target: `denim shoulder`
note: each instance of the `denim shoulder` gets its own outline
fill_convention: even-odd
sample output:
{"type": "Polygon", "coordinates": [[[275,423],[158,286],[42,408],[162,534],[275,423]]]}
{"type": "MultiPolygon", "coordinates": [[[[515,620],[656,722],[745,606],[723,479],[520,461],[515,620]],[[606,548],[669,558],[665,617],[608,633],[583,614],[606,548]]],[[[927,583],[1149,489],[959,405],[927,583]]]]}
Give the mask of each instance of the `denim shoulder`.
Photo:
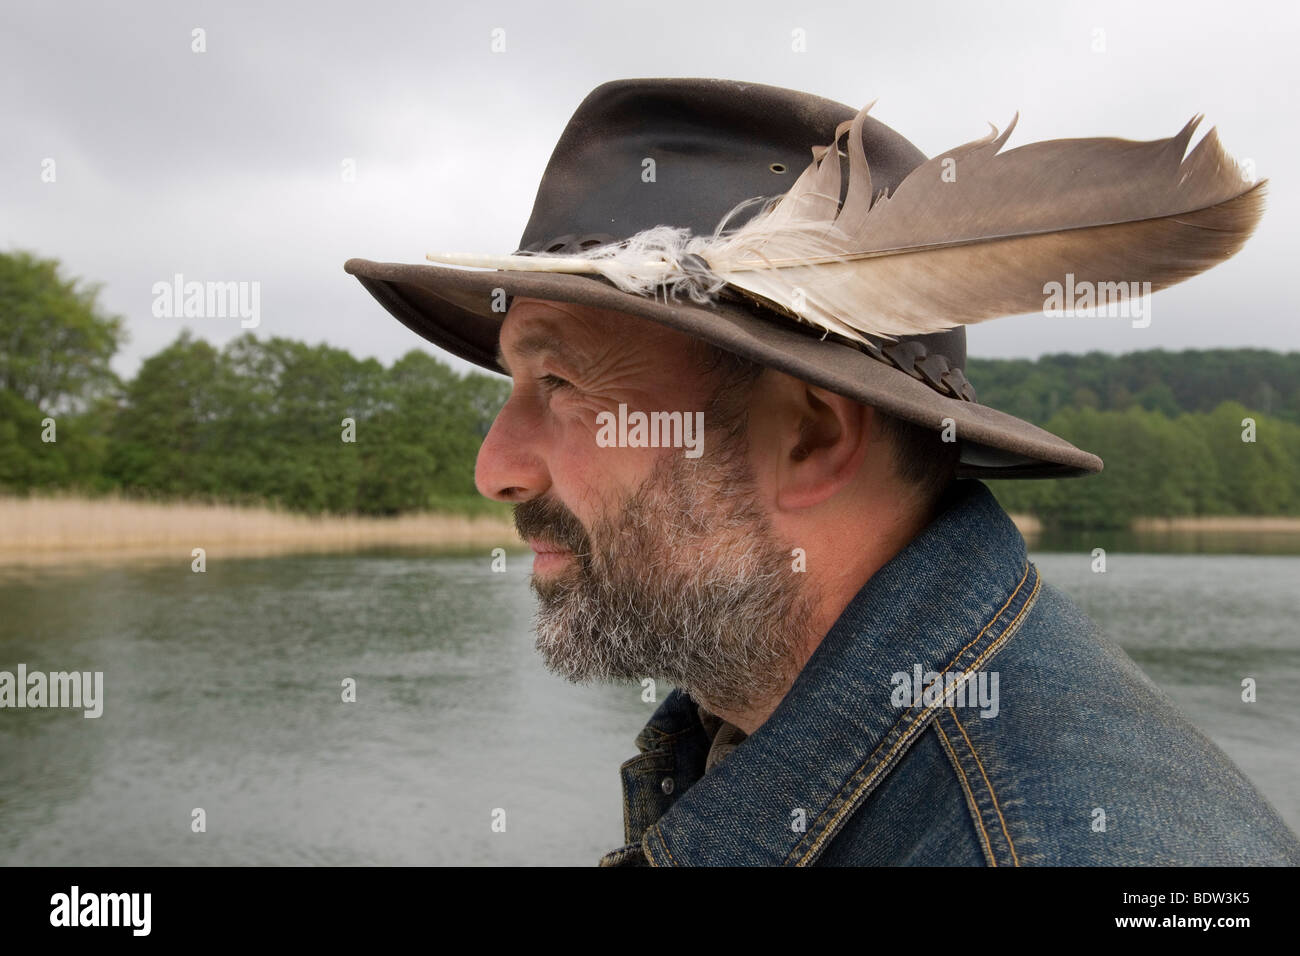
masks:
{"type": "Polygon", "coordinates": [[[1300,865],[1300,842],[1272,806],[1222,750],[1200,731],[1113,640],[1064,595],[1046,583],[1018,632],[958,693],[932,712],[929,725],[874,794],[853,815],[819,861],[823,864],[1036,865],[1300,865]]]}

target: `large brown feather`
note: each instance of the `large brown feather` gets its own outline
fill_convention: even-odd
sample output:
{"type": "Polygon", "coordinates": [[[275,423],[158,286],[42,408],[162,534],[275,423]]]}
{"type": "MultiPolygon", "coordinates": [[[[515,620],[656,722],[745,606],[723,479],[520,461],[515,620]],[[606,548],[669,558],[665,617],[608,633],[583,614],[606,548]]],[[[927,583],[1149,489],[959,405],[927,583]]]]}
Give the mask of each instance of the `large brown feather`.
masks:
{"type": "Polygon", "coordinates": [[[431,253],[431,260],[503,268],[603,274],[624,290],[651,296],[663,285],[685,288],[697,301],[705,301],[725,286],[824,329],[853,338],[927,333],[997,317],[1045,310],[1050,283],[1147,284],[1153,292],[1200,273],[1233,255],[1251,234],[1262,215],[1265,183],[1249,184],[1212,130],[1185,156],[1198,116],[1171,138],[1143,143],[1115,138],[1061,139],[1031,144],[999,153],[1016,123],[921,163],[890,195],[873,196],[870,171],[862,146],[862,126],[870,105],[838,127],[833,143],[813,149],[813,160],[788,192],[738,229],[725,231],[731,213],[712,236],[692,236],[684,230],[658,226],[621,243],[574,256],[480,257],[431,253]],[[705,284],[690,254],[704,259],[711,274],[705,284]],[[841,157],[847,157],[847,188],[842,187],[841,157]],[[838,147],[847,133],[847,153],[838,147]]]}

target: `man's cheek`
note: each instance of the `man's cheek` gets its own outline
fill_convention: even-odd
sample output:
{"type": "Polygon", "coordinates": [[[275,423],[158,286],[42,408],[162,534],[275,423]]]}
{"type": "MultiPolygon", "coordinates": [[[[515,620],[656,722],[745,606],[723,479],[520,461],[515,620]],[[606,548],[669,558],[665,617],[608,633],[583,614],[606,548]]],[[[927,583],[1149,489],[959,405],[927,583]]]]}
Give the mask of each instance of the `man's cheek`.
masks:
{"type": "Polygon", "coordinates": [[[609,469],[614,463],[605,456],[610,450],[598,448],[589,435],[577,430],[567,436],[557,447],[554,455],[548,463],[552,485],[552,494],[577,520],[585,533],[589,534],[594,523],[603,516],[603,503],[610,499],[615,483],[609,469]]]}
{"type": "Polygon", "coordinates": [[[591,511],[600,509],[605,502],[617,500],[626,486],[635,485],[641,449],[624,447],[617,440],[617,431],[597,425],[595,412],[587,416],[577,417],[565,423],[562,440],[559,445],[561,460],[556,462],[553,473],[564,473],[569,490],[575,498],[573,508],[587,526],[591,511]]]}

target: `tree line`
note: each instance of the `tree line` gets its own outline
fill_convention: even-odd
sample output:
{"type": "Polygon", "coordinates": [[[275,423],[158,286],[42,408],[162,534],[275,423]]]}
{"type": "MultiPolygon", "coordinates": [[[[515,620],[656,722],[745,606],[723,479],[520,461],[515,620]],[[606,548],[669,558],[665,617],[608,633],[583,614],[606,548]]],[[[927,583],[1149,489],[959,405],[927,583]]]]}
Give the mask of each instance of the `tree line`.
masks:
{"type": "Polygon", "coordinates": [[[0,483],[17,490],[58,487],[100,491],[113,489],[164,497],[272,504],[295,511],[389,515],[416,510],[493,510],[474,488],[473,471],[478,448],[508,392],[508,382],[483,375],[460,376],[427,353],[413,350],[389,366],[331,347],[245,334],[220,350],[185,333],[162,351],[144,361],[135,377],[121,386],[120,393],[79,413],[55,417],[56,443],[40,441],[47,414],[11,391],[4,392],[0,443],[0,483]]]}
{"type": "Polygon", "coordinates": [[[1104,459],[1103,473],[1078,480],[993,482],[993,490],[1007,509],[1031,513],[1055,526],[1087,528],[1126,528],[1135,517],[1173,517],[1207,515],[1300,515],[1300,354],[1253,349],[1171,351],[1153,350],[1117,355],[1100,353],[1047,355],[1035,360],[970,359],[966,367],[981,402],[1033,422],[1104,459]]]}
{"type": "MultiPolygon", "coordinates": [[[[120,381],[108,364],[126,338],[122,320],[99,309],[96,286],[63,277],[58,263],[21,252],[0,253],[0,488],[12,492],[60,488],[278,505],[295,511],[388,515],[417,510],[491,510],[504,508],[477,496],[472,477],[478,447],[509,392],[508,380],[482,374],[461,375],[427,353],[414,349],[389,366],[327,346],[246,334],[219,349],[186,333],[144,362],[130,381],[120,381]]],[[[967,368],[983,402],[1036,423],[1103,458],[1103,474],[1081,479],[991,482],[1003,505],[1063,526],[1122,527],[1139,516],[1300,514],[1300,354],[1244,349],[1046,356],[1036,360],[970,360],[967,368]]]]}
{"type": "Polygon", "coordinates": [[[1053,526],[1083,528],[1125,528],[1136,518],[1226,515],[1300,515],[1300,425],[1253,411],[1237,401],[1225,401],[1209,412],[1185,412],[1172,416],[1133,404],[1122,410],[1102,411],[1089,407],[1066,407],[1042,423],[1049,431],[1102,458],[1105,468],[1099,475],[1059,480],[1009,480],[990,483],[1000,502],[1009,510],[1034,514],[1053,526]]]}
{"type": "Polygon", "coordinates": [[[1300,424],[1300,352],[1285,353],[1256,349],[1189,350],[1177,352],[1156,349],[1118,355],[1100,353],[1046,355],[1034,360],[968,359],[967,374],[978,390],[978,401],[1043,426],[1058,412],[1071,408],[1121,412],[1136,407],[1174,417],[1184,412],[1211,412],[1225,402],[1236,402],[1265,415],[1300,424]]]}
{"type": "Polygon", "coordinates": [[[0,487],[16,492],[56,488],[245,503],[270,503],[293,511],[388,515],[417,510],[492,511],[495,505],[477,494],[472,477],[480,443],[508,395],[509,383],[500,377],[461,375],[428,354],[415,349],[388,366],[335,348],[246,333],[220,349],[184,333],[160,352],[146,359],[130,381],[119,381],[108,364],[125,339],[121,318],[102,314],[97,304],[98,287],[63,278],[57,262],[21,252],[0,255],[0,487]]]}

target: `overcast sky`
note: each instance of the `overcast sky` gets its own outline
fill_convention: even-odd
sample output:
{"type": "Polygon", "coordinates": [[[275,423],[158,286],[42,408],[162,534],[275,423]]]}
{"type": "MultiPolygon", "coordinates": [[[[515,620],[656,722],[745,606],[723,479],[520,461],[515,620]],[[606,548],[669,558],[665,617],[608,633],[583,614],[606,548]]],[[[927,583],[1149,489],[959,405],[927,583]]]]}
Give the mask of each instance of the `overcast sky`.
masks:
{"type": "Polygon", "coordinates": [[[1160,2],[817,2],[541,2],[63,3],[3,3],[0,24],[0,246],[61,259],[68,273],[103,283],[103,306],[126,317],[131,339],[114,365],[125,376],[187,326],[218,346],[242,332],[238,318],[154,318],[152,285],[181,272],[186,279],[261,282],[261,334],[323,342],[388,362],[415,346],[435,351],[385,312],[341,266],[348,257],[420,263],[435,248],[507,254],[517,247],[545,163],[569,116],[589,91],[608,79],[661,76],[711,76],[797,88],[858,107],[877,98],[873,114],[932,155],[1022,115],[1007,148],[1046,138],[1100,136],[1155,139],[1172,135],[1197,111],[1207,114],[1196,138],[1214,124],[1229,151],[1271,180],[1268,210],[1257,233],[1233,261],[1153,297],[1151,327],[1136,330],[1127,319],[1006,318],[970,330],[972,355],[1034,356],[1045,352],[1253,346],[1300,350],[1300,329],[1288,283],[1297,273],[1297,32],[1300,4],[1160,2]],[[493,29],[505,30],[506,51],[491,52],[493,29]],[[194,28],[205,31],[206,53],[192,52],[194,28]],[[341,163],[356,161],[356,182],[343,182],[341,163]],[[806,53],[791,50],[795,29],[805,31],[806,53]],[[47,159],[54,159],[55,182],[41,181],[47,159]]]}

